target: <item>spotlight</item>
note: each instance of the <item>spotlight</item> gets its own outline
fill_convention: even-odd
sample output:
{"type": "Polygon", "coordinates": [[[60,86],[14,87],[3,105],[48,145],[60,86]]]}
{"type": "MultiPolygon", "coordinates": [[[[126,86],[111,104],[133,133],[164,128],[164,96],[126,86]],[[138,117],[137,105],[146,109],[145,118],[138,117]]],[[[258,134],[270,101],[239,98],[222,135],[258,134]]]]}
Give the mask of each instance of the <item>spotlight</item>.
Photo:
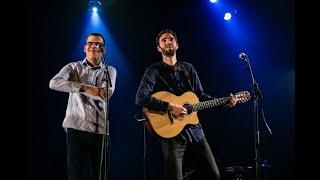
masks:
{"type": "Polygon", "coordinates": [[[227,21],[231,19],[232,16],[231,13],[227,12],[229,13],[225,13],[224,19],[227,21]]]}
{"type": "Polygon", "coordinates": [[[100,9],[101,9],[102,5],[100,1],[98,0],[93,0],[89,1],[89,5],[88,3],[89,7],[90,11],[91,11],[95,13],[100,9]]]}

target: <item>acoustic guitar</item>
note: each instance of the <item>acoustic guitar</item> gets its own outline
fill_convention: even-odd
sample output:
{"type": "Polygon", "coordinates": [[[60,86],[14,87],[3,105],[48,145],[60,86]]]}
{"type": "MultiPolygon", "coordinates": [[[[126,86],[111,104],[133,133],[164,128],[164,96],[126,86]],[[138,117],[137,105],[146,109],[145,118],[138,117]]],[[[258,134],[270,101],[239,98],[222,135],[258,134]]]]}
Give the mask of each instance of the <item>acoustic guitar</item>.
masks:
{"type": "Polygon", "coordinates": [[[197,111],[198,111],[227,104],[231,97],[235,97],[238,103],[242,103],[247,102],[250,98],[250,93],[247,91],[242,91],[230,96],[226,97],[218,98],[211,100],[200,102],[198,98],[194,93],[190,91],[186,92],[180,96],[177,96],[169,92],[164,91],[160,91],[153,94],[152,96],[163,101],[171,103],[180,105],[187,109],[187,115],[183,117],[181,116],[177,116],[173,115],[170,111],[162,112],[164,111],[156,111],[150,110],[146,108],[143,108],[143,111],[147,118],[146,124],[149,131],[153,134],[158,135],[165,138],[170,138],[175,136],[179,134],[187,124],[198,124],[199,120],[197,116],[197,111]]]}

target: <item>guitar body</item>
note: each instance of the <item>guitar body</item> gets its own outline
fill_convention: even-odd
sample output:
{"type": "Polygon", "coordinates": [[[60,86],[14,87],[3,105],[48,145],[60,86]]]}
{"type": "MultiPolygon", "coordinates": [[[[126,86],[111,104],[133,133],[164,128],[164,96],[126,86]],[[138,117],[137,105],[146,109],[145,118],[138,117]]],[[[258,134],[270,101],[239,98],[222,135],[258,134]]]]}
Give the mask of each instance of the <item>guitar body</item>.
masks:
{"type": "MultiPolygon", "coordinates": [[[[144,108],[144,112],[148,120],[146,121],[149,131],[153,134],[159,135],[164,138],[170,138],[175,136],[179,134],[187,124],[198,124],[199,120],[197,116],[197,112],[195,111],[188,112],[187,116],[182,117],[178,116],[178,117],[171,114],[170,111],[165,112],[148,110],[149,109],[144,108]]],[[[170,102],[168,103],[178,104],[182,106],[188,104],[194,104],[199,102],[198,97],[194,93],[189,91],[185,93],[180,96],[177,96],[168,92],[161,91],[151,95],[154,97],[163,101],[170,102]]]]}
{"type": "MultiPolygon", "coordinates": [[[[158,111],[153,111],[146,108],[143,109],[145,115],[146,115],[147,119],[146,123],[149,131],[153,134],[160,136],[164,138],[170,138],[175,136],[179,134],[187,124],[198,124],[199,120],[197,116],[197,111],[222,105],[227,104],[231,97],[226,97],[218,98],[211,100],[200,102],[198,98],[194,93],[189,91],[184,93],[180,96],[177,96],[171,93],[164,91],[159,91],[151,96],[155,98],[166,102],[181,105],[187,109],[187,115],[183,117],[179,116],[175,116],[169,111],[164,112],[158,111]]],[[[233,98],[237,99],[237,103],[243,103],[248,101],[251,97],[249,91],[243,91],[231,96],[233,98]]]]}

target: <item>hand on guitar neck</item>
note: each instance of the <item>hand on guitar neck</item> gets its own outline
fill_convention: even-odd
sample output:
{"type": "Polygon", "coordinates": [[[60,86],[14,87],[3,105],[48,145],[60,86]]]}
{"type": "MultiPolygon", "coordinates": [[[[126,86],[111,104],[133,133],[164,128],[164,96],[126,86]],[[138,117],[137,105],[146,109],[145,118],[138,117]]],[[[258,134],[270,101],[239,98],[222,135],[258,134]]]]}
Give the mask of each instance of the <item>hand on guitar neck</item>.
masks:
{"type": "Polygon", "coordinates": [[[238,100],[239,99],[235,97],[237,96],[234,96],[231,92],[230,97],[230,99],[228,103],[229,107],[232,107],[236,105],[238,100]]]}
{"type": "Polygon", "coordinates": [[[187,108],[186,110],[183,106],[171,103],[169,103],[168,108],[169,112],[170,110],[172,114],[178,117],[179,116],[183,117],[187,115],[187,108]]]}

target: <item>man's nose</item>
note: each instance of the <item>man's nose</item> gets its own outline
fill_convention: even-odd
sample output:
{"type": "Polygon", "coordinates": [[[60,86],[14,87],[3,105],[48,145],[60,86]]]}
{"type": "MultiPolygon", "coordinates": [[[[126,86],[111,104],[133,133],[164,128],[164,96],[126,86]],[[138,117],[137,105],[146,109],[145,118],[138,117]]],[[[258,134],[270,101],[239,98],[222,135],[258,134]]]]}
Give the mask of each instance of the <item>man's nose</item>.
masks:
{"type": "Polygon", "coordinates": [[[99,44],[95,43],[94,44],[93,42],[92,47],[96,47],[99,48],[99,44]]]}
{"type": "Polygon", "coordinates": [[[100,45],[98,44],[92,44],[91,47],[92,48],[99,50],[100,49],[100,45]]]}

